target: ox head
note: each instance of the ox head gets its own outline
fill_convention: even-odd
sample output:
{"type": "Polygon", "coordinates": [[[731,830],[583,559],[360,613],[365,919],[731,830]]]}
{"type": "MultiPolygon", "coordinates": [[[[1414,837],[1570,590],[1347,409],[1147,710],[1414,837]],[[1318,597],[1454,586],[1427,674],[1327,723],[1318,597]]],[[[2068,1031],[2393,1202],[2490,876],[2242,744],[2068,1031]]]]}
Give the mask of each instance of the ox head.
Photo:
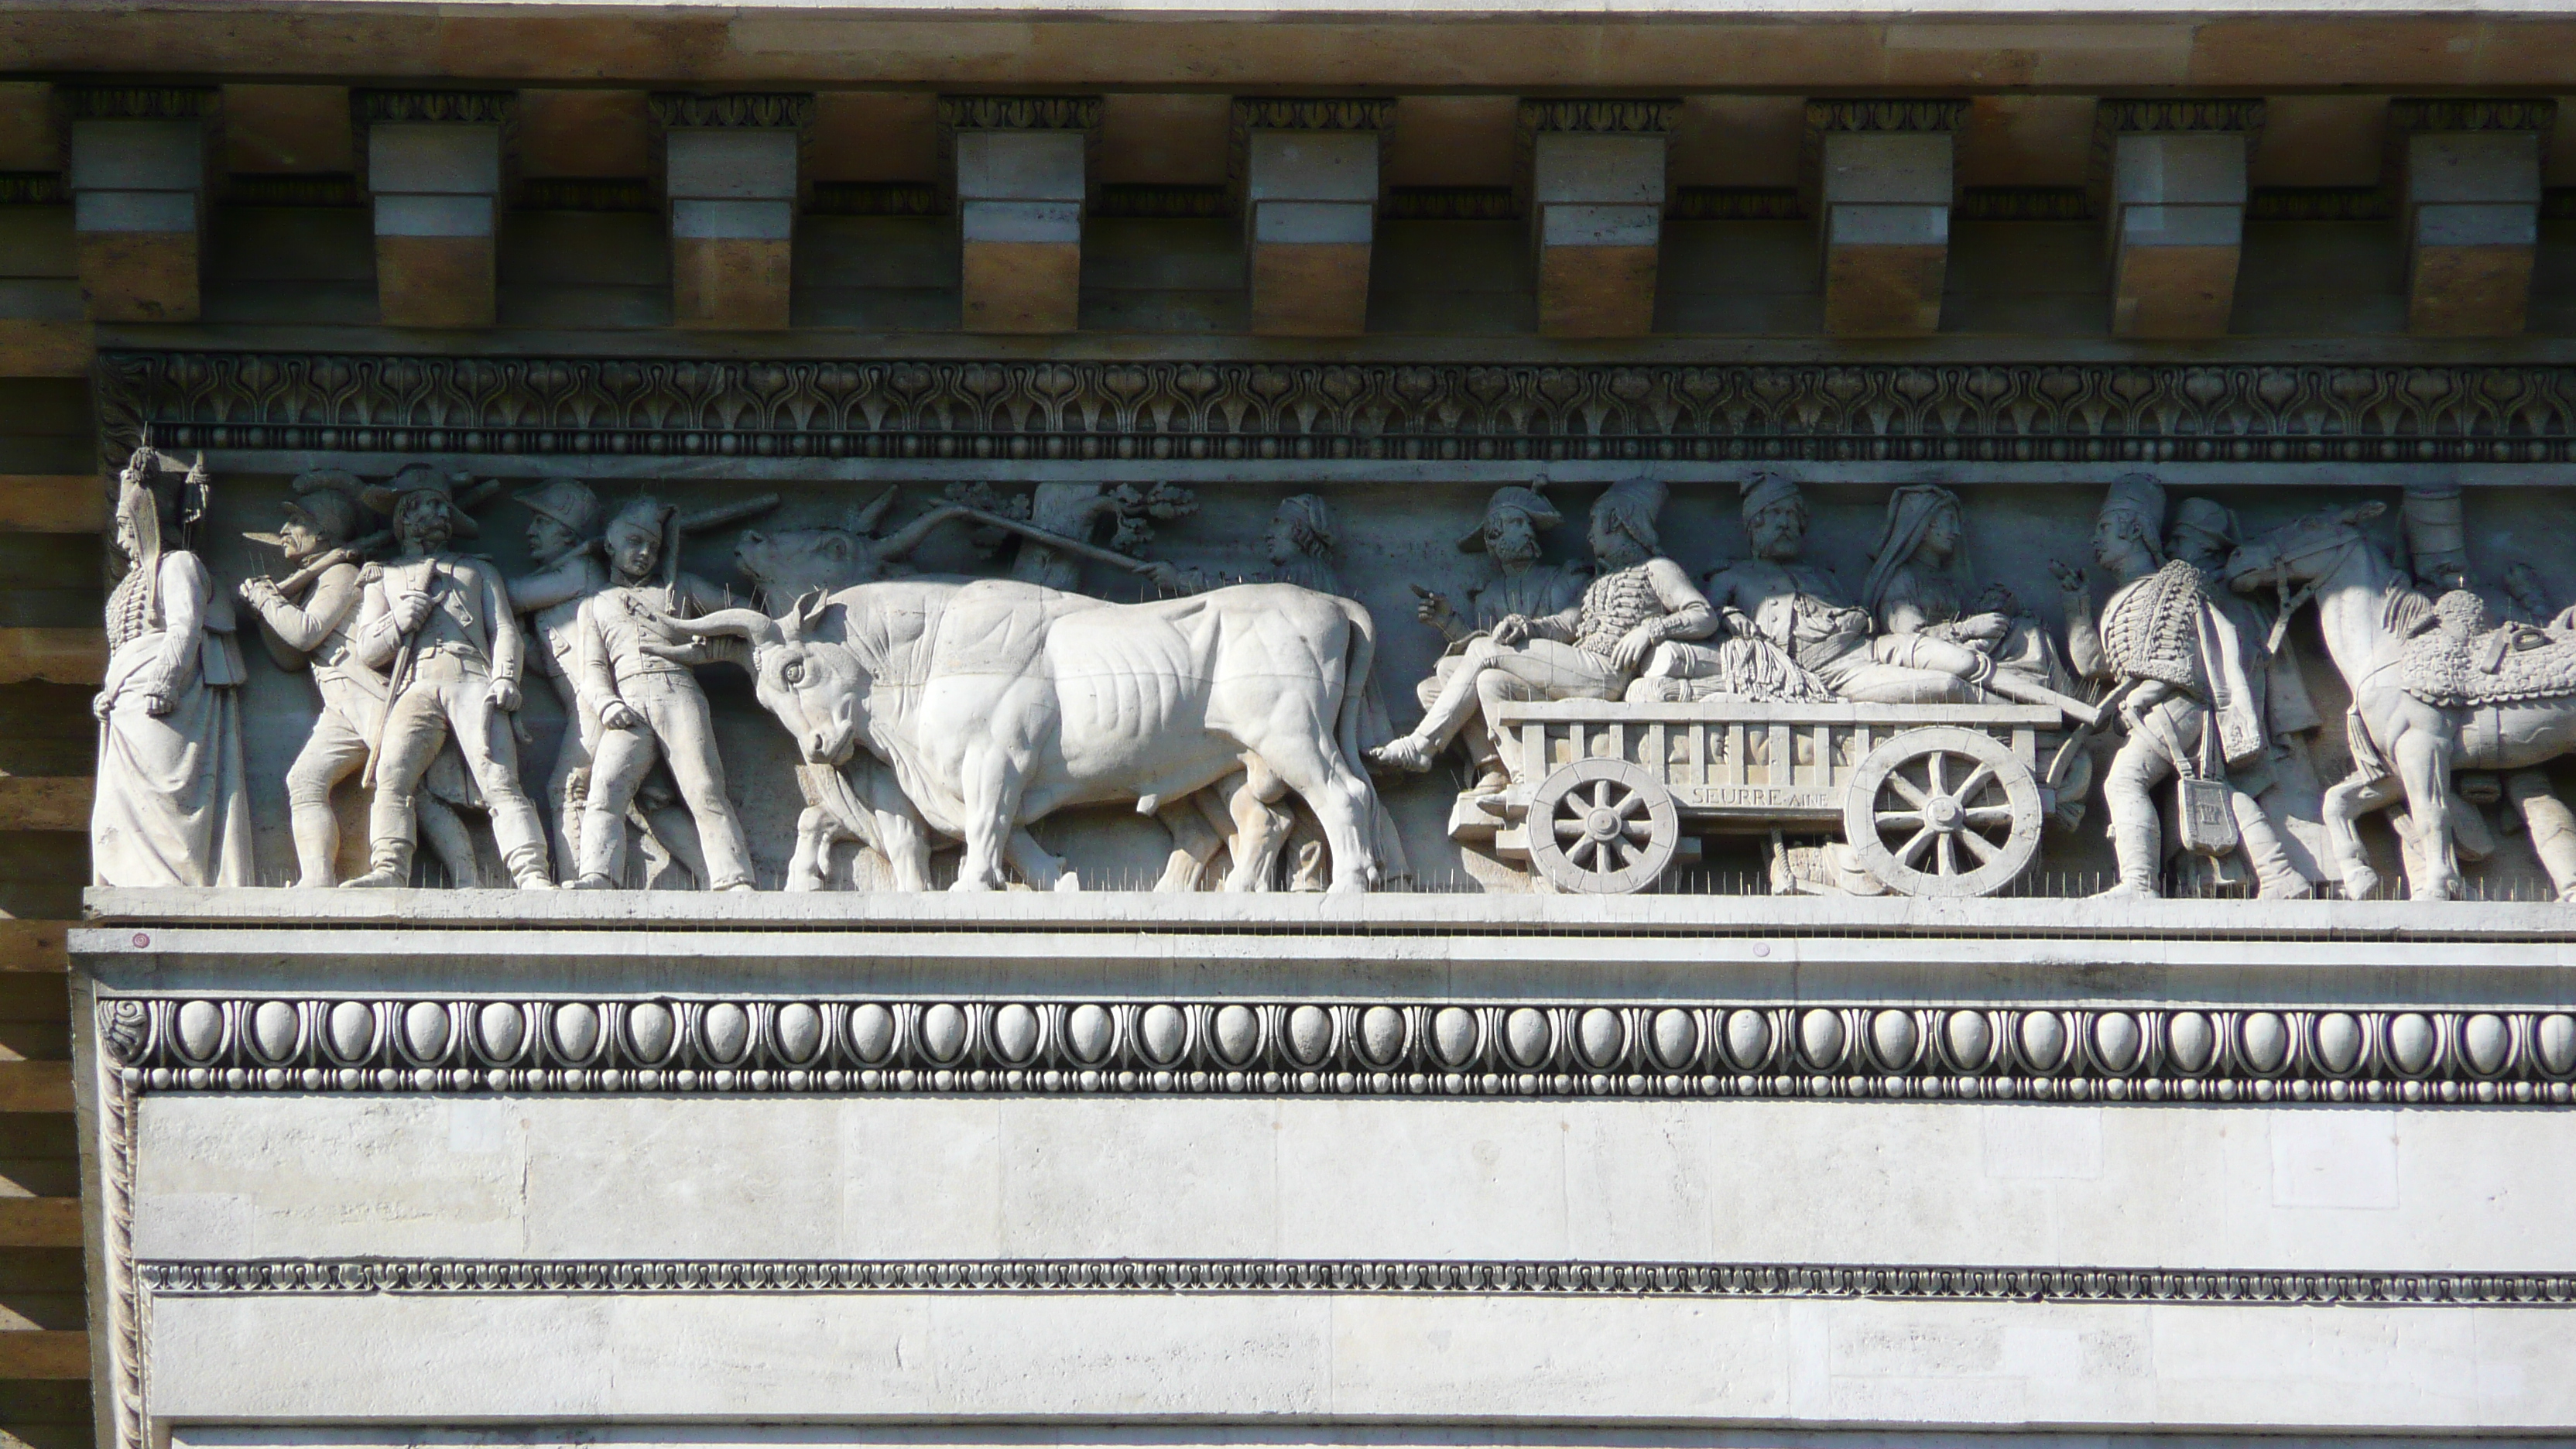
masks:
{"type": "Polygon", "coordinates": [[[2333,571],[2349,554],[2351,548],[2365,543],[2360,527],[2385,512],[2386,504],[2374,501],[2351,506],[2326,508],[2293,521],[2239,546],[2229,557],[2223,576],[2232,588],[2244,590],[2266,585],[2293,586],[2314,583],[2333,571]]]}
{"type": "Polygon", "coordinates": [[[702,637],[743,639],[751,645],[750,667],[759,700],[790,733],[807,763],[834,766],[846,763],[856,748],[865,723],[865,697],[870,683],[855,654],[837,641],[813,637],[829,608],[829,598],[818,590],[802,596],[778,619],[749,608],[723,609],[698,618],[669,620],[672,629],[702,637]]]}

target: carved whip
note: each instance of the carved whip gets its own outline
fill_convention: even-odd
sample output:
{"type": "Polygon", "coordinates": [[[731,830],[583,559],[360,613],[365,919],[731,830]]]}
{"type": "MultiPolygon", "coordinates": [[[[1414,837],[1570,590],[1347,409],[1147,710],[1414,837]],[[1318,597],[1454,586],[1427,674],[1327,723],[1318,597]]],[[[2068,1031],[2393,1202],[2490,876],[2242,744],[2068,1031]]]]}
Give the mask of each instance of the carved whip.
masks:
{"type": "Polygon", "coordinates": [[[1154,565],[1151,561],[1141,560],[1092,543],[1067,537],[1033,525],[969,505],[950,503],[941,506],[960,516],[1019,535],[1050,547],[1073,553],[1139,574],[1149,572],[1154,565]]]}

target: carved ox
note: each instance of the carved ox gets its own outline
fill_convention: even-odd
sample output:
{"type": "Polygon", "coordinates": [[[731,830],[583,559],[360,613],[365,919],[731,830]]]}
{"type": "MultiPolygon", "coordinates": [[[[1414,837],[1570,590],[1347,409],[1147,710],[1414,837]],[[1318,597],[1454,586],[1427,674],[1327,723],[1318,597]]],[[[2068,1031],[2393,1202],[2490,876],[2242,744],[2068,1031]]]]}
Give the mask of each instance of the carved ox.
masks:
{"type": "Polygon", "coordinates": [[[843,766],[862,748],[891,766],[902,795],[931,831],[965,840],[957,890],[998,888],[1005,861],[1037,889],[1071,883],[1060,862],[1028,835],[1028,824],[1064,807],[1133,801],[1144,814],[1243,770],[1275,780],[1304,799],[1326,831],[1334,891],[1364,890],[1376,881],[1372,830],[1377,801],[1360,761],[1359,687],[1374,660],[1374,623],[1358,603],[1288,585],[1244,585],[1171,601],[1116,605],[1013,581],[908,579],[860,585],[801,601],[781,619],[743,608],[669,623],[676,631],[749,640],[757,694],[814,765],[843,766]]]}

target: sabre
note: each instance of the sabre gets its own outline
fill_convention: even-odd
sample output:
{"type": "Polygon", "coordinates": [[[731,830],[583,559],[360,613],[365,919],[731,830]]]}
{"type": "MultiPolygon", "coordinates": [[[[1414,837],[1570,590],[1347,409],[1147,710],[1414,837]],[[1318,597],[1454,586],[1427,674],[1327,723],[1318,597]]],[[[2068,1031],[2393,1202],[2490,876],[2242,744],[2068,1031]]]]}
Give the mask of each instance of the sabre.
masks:
{"type": "MultiPolygon", "coordinates": [[[[379,721],[361,782],[362,788],[372,789],[376,782],[379,766],[387,740],[394,706],[413,671],[418,651],[418,641],[428,622],[425,616],[419,628],[405,634],[392,671],[389,675],[385,710],[379,721]]],[[[445,566],[432,557],[420,587],[424,594],[435,585],[445,566]]]]}

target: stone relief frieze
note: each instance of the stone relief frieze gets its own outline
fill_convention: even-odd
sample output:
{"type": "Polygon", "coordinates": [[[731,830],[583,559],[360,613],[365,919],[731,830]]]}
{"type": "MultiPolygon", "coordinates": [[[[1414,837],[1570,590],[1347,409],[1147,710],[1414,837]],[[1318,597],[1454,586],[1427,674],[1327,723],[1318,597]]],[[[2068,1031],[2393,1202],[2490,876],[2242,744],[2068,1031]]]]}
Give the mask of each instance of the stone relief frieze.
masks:
{"type": "Polygon", "coordinates": [[[1333,1096],[1810,1098],[2010,1101],[2568,1105],[2576,1072],[2576,1017],[2563,1012],[2459,1009],[1993,1008],[1979,1006],[1352,1004],[1209,1001],[611,999],[537,1000],[116,997],[99,1004],[101,1038],[121,1080],[135,1091],[376,1092],[1296,1094],[1333,1096]]]}
{"type": "MultiPolygon", "coordinates": [[[[251,561],[201,552],[214,480],[153,447],[134,452],[118,510],[126,576],[108,610],[121,662],[101,696],[100,883],[565,887],[1360,890],[1446,888],[1918,895],[2381,892],[2399,874],[2411,899],[2530,888],[2576,899],[2576,821],[2548,771],[2576,742],[2576,611],[2554,611],[2545,567],[2563,508],[2476,536],[2458,487],[2414,482],[2399,500],[2400,548],[2374,535],[2385,499],[2293,510],[2278,491],[2172,498],[2154,473],[1997,500],[1930,482],[1819,496],[1781,467],[1750,467],[1718,487],[1634,476],[1590,495],[1578,558],[1542,473],[1502,468],[1472,527],[1462,497],[1342,484],[1326,493],[1099,479],[752,493],[704,482],[617,488],[565,474],[513,492],[427,457],[369,479],[331,466],[239,491],[284,515],[251,561]],[[279,669],[312,677],[291,705],[236,646],[236,594],[279,669]],[[2356,823],[2396,804],[2394,865],[2356,823]],[[284,784],[283,823],[248,809],[272,773],[284,784]],[[502,507],[518,510],[526,564],[500,559],[508,534],[502,507]],[[1845,533],[1840,569],[1810,536],[1845,533]]],[[[637,446],[687,455],[690,428],[738,428],[750,452],[870,451],[923,425],[993,443],[1100,426],[1123,440],[1365,425],[1381,441],[1512,426],[1535,438],[1612,437],[1610,412],[1537,419],[1512,388],[1634,394],[1624,419],[1749,434],[1744,411],[1676,412],[1700,370],[1512,370],[1417,371],[1431,412],[1398,416],[1408,369],[1349,369],[1333,413],[1334,369],[1307,368],[1276,395],[1233,364],[1234,402],[1101,404],[1126,375],[1107,365],[556,363],[119,354],[105,363],[138,425],[219,445],[375,449],[400,440],[578,453],[592,425],[644,426],[637,446]]],[[[1934,420],[1955,439],[2010,412],[1896,408],[1904,370],[1842,369],[1882,441],[1934,420]]],[[[2553,413],[2490,411],[2446,443],[2563,429],[2553,413]]],[[[2222,421],[2152,413],[2170,441],[2222,421]]],[[[2047,387],[2041,370],[1988,369],[1996,387],[2047,387]]],[[[1126,380],[1170,392],[1183,374],[1153,364],[1126,380]]],[[[1936,374],[1975,395],[1976,371],[1936,374]]]]}

